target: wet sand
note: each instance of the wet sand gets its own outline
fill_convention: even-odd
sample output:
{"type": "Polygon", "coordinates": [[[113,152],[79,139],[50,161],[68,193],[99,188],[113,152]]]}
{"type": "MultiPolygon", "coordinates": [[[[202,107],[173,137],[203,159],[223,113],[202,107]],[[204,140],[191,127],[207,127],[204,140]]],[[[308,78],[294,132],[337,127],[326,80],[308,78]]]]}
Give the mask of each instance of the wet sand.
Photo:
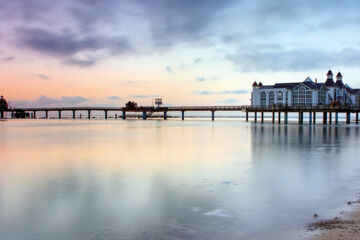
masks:
{"type": "Polygon", "coordinates": [[[359,200],[349,203],[355,207],[352,211],[346,212],[341,212],[340,217],[336,217],[332,219],[324,220],[319,220],[312,223],[307,227],[307,231],[310,235],[309,240],[360,240],[360,198],[359,200]]]}

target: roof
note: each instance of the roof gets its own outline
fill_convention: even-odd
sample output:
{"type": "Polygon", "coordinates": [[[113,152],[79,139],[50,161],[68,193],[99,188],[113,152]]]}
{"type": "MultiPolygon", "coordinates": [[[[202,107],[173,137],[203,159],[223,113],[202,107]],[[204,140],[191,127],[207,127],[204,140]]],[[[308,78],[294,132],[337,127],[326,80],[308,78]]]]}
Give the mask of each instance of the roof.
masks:
{"type": "Polygon", "coordinates": [[[339,71],[336,76],[337,77],[342,77],[342,75],[339,71]]]}
{"type": "Polygon", "coordinates": [[[298,85],[300,82],[295,82],[293,83],[277,83],[274,85],[272,86],[275,88],[285,88],[290,89],[298,85]]]}
{"type": "Polygon", "coordinates": [[[343,80],[338,80],[337,79],[336,84],[339,88],[345,88],[345,86],[342,81],[343,80]]]}
{"type": "Polygon", "coordinates": [[[274,88],[274,85],[263,85],[265,86],[261,86],[260,89],[270,89],[274,88]]]}
{"type": "Polygon", "coordinates": [[[252,86],[255,87],[253,86],[258,86],[257,82],[255,80],[252,86]]]}
{"type": "Polygon", "coordinates": [[[330,87],[336,87],[337,86],[333,80],[331,79],[327,79],[325,83],[325,86],[330,87]]]}
{"type": "Polygon", "coordinates": [[[347,91],[351,94],[359,94],[360,93],[360,89],[358,89],[346,88],[347,91]]]}
{"type": "Polygon", "coordinates": [[[332,71],[330,69],[327,74],[328,75],[333,75],[332,71]]]}

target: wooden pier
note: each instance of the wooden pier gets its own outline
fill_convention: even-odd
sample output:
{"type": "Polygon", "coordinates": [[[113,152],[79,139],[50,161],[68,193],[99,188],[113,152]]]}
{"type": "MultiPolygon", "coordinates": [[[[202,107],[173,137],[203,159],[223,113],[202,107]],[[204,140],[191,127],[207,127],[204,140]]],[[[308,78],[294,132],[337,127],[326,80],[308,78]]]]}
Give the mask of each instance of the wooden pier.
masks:
{"type": "Polygon", "coordinates": [[[108,112],[121,112],[118,118],[127,119],[127,113],[141,113],[141,118],[145,120],[150,117],[155,113],[162,113],[165,121],[168,117],[168,112],[180,112],[182,121],[185,119],[185,113],[190,111],[205,112],[211,112],[211,120],[215,121],[215,112],[222,111],[238,111],[245,112],[246,116],[245,115],[246,122],[253,118],[254,122],[258,122],[258,118],[260,115],[260,122],[264,124],[265,113],[271,113],[271,122],[280,124],[282,120],[284,124],[288,124],[289,113],[298,113],[298,124],[304,124],[304,113],[308,113],[309,118],[306,122],[309,124],[316,124],[316,114],[322,114],[322,123],[325,124],[339,123],[339,114],[345,114],[346,124],[350,124],[351,120],[351,114],[355,114],[355,123],[359,124],[359,117],[360,107],[335,107],[333,108],[328,106],[310,107],[283,107],[279,106],[273,107],[255,107],[243,105],[241,106],[184,106],[164,107],[142,106],[133,108],[119,107],[60,107],[38,108],[24,108],[14,109],[16,108],[1,110],[1,114],[0,118],[4,118],[6,112],[10,112],[12,117],[13,117],[15,113],[21,111],[27,113],[30,118],[37,118],[37,112],[44,112],[45,118],[49,118],[49,112],[56,112],[59,119],[62,119],[62,112],[72,112],[72,118],[75,119],[77,111],[85,111],[88,119],[92,117],[91,113],[95,111],[100,111],[104,112],[104,118],[108,120],[108,112]],[[248,115],[253,112],[252,116],[248,115]]]}

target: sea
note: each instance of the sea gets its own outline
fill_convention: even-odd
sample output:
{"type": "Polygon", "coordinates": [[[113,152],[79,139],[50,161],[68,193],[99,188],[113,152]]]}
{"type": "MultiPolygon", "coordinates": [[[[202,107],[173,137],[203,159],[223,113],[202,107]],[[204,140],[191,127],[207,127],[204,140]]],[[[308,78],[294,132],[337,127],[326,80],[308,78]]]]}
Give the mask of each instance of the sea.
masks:
{"type": "Polygon", "coordinates": [[[268,239],[296,239],[306,235],[306,225],[314,221],[315,212],[320,220],[342,215],[341,211],[347,202],[360,196],[360,128],[353,123],[349,125],[299,125],[295,123],[279,124],[246,122],[242,119],[187,119],[183,121],[176,119],[161,120],[79,119],[35,119],[0,121],[0,240],[140,240],[144,239],[165,240],[194,239],[198,240],[239,239],[253,240],[268,239]]]}

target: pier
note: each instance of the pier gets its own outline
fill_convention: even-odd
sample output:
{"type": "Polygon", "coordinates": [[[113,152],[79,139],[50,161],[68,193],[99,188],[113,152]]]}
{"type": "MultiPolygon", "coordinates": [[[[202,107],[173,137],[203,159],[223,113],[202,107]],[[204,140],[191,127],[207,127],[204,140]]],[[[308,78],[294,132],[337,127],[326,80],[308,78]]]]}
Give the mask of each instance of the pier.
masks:
{"type": "Polygon", "coordinates": [[[33,108],[5,109],[1,110],[1,118],[4,118],[6,112],[10,112],[12,117],[18,112],[21,111],[25,113],[28,118],[37,118],[38,112],[44,112],[45,118],[49,118],[49,112],[56,112],[57,118],[61,120],[63,112],[71,112],[72,119],[76,119],[76,112],[79,111],[86,112],[86,118],[91,119],[93,111],[102,111],[106,120],[109,116],[109,112],[117,112],[121,113],[119,116],[115,113],[115,118],[125,119],[129,116],[134,116],[130,113],[136,113],[140,114],[141,118],[145,120],[150,117],[155,113],[163,113],[163,120],[168,120],[168,112],[177,112],[181,113],[181,119],[185,121],[186,112],[192,111],[199,112],[209,112],[212,121],[214,121],[216,116],[216,112],[223,111],[234,111],[245,112],[245,119],[247,122],[252,119],[257,122],[260,115],[260,122],[264,124],[265,113],[271,113],[271,122],[274,124],[288,123],[289,113],[296,113],[298,116],[298,124],[302,124],[306,123],[311,124],[316,124],[316,118],[317,114],[322,114],[322,124],[339,124],[339,114],[345,114],[345,123],[350,125],[352,114],[355,114],[355,123],[359,124],[359,117],[360,107],[331,107],[327,106],[309,107],[290,107],[286,106],[260,107],[255,107],[244,105],[239,106],[184,106],[164,107],[142,106],[133,108],[121,107],[60,107],[38,108],[33,108]],[[304,113],[308,113],[309,119],[304,121],[304,113]]]}

